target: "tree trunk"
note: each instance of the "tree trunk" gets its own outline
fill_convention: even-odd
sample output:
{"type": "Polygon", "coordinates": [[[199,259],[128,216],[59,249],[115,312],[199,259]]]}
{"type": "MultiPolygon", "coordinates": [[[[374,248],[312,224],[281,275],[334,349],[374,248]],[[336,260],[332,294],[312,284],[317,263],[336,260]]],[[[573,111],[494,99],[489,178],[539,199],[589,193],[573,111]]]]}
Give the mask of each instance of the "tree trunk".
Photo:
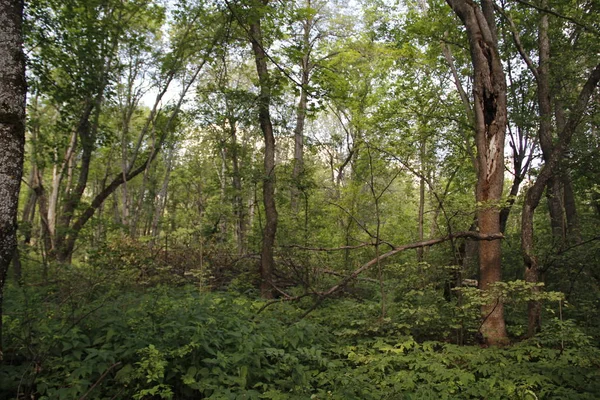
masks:
{"type": "Polygon", "coordinates": [[[232,180],[234,191],[233,206],[236,219],[236,239],[239,256],[245,254],[246,230],[244,206],[242,194],[242,182],[239,164],[239,152],[237,140],[237,133],[236,122],[233,118],[229,118],[229,123],[231,146],[232,170],[232,180]]]}
{"type": "MultiPolygon", "coordinates": [[[[424,241],[424,223],[425,201],[425,174],[426,172],[424,167],[426,150],[426,138],[424,134],[421,134],[419,157],[420,155],[420,173],[421,175],[419,185],[419,198],[418,221],[418,241],[424,241]]],[[[417,248],[417,262],[424,262],[424,249],[424,247],[417,248]]]]}
{"type": "MultiPolygon", "coordinates": [[[[65,153],[64,158],[60,167],[55,163],[53,167],[52,176],[52,182],[50,196],[47,203],[47,214],[46,221],[47,221],[49,237],[51,246],[48,251],[54,254],[56,234],[56,229],[58,210],[58,204],[60,192],[60,187],[65,170],[67,169],[73,158],[74,151],[77,144],[77,133],[73,132],[71,136],[70,143],[65,153]]],[[[55,149],[56,159],[58,156],[58,149],[55,149]]]]}
{"type": "Polygon", "coordinates": [[[523,176],[521,175],[520,168],[515,167],[515,177],[512,184],[507,203],[501,210],[500,215],[500,232],[505,233],[506,228],[511,209],[519,192],[520,185],[523,180],[523,176]]]}
{"type": "Polygon", "coordinates": [[[79,174],[75,188],[67,192],[61,215],[58,219],[57,228],[55,234],[56,238],[53,251],[56,253],[57,260],[61,262],[70,262],[72,254],[67,247],[66,243],[69,229],[76,210],[80,202],[88,183],[88,180],[93,153],[95,149],[95,135],[97,128],[98,120],[97,116],[101,102],[102,95],[98,94],[99,99],[89,101],[84,110],[77,129],[77,134],[82,147],[81,160],[79,168],[79,174]],[[89,121],[96,106],[96,116],[93,123],[89,121]]]}
{"type": "Polygon", "coordinates": [[[36,177],[34,189],[37,195],[41,229],[42,252],[44,264],[45,266],[47,259],[47,255],[51,248],[51,235],[48,220],[48,201],[46,191],[43,185],[42,178],[42,172],[36,167],[36,177]]]}
{"type": "Polygon", "coordinates": [[[173,155],[176,149],[171,148],[165,156],[166,172],[160,190],[155,200],[155,208],[151,228],[152,236],[151,245],[154,246],[160,233],[160,220],[162,217],[167,203],[168,189],[172,167],[173,155]]]}
{"type": "MultiPolygon", "coordinates": [[[[491,8],[493,4],[488,0],[482,0],[482,8],[470,0],[446,0],[465,25],[470,45],[471,57],[474,70],[474,80],[473,84],[478,172],[476,196],[478,207],[478,224],[481,234],[490,235],[500,233],[499,204],[502,195],[504,167],[504,141],[507,114],[506,97],[506,83],[498,49],[495,24],[491,8]]],[[[495,283],[501,281],[501,242],[497,240],[479,243],[480,288],[486,292],[495,283]]],[[[501,299],[499,298],[482,307],[482,321],[481,332],[489,345],[500,345],[508,342],[501,299]]]]}
{"type": "Polygon", "coordinates": [[[22,220],[21,225],[21,230],[24,234],[23,244],[29,244],[31,240],[32,233],[33,223],[35,216],[35,212],[37,200],[37,194],[35,190],[36,180],[36,171],[37,167],[34,163],[32,166],[28,180],[28,187],[25,205],[23,208],[22,220]]]}
{"type": "MultiPolygon", "coordinates": [[[[294,166],[292,176],[292,184],[291,203],[292,211],[297,213],[298,209],[298,201],[300,181],[304,170],[304,161],[303,157],[304,149],[304,128],[306,117],[308,93],[308,87],[310,76],[310,56],[311,52],[310,33],[313,22],[313,17],[308,17],[303,24],[304,31],[302,44],[304,51],[301,62],[301,90],[297,108],[296,123],[294,131],[294,166]]],[[[308,0],[306,6],[311,8],[311,1],[308,0]]]]}
{"type": "Polygon", "coordinates": [[[25,128],[26,85],[25,74],[25,59],[23,51],[22,25],[23,21],[23,2],[19,0],[0,0],[0,156],[0,310],[0,362],[2,358],[2,318],[3,290],[9,266],[13,258],[17,243],[17,221],[18,203],[23,167],[25,128]]]}
{"type": "MultiPolygon", "coordinates": [[[[266,220],[264,228],[260,270],[261,282],[261,297],[266,298],[273,298],[272,281],[272,275],[274,267],[274,258],[273,249],[277,227],[278,216],[275,201],[275,142],[269,109],[271,98],[270,80],[267,65],[267,56],[264,49],[260,19],[259,17],[250,24],[250,39],[255,57],[257,72],[259,78],[260,90],[258,98],[259,120],[265,143],[264,167],[263,198],[266,220]]],[[[268,0],[262,0],[263,5],[267,4],[268,0]]]]}
{"type": "MultiPolygon", "coordinates": [[[[554,176],[561,159],[566,151],[587,107],[590,98],[600,80],[600,64],[598,64],[592,72],[579,94],[577,101],[563,129],[558,135],[559,139],[550,156],[543,166],[535,183],[528,189],[523,206],[522,219],[522,233],[521,246],[525,267],[526,282],[537,283],[539,279],[539,261],[534,253],[533,232],[533,220],[534,214],[549,180],[554,176]]],[[[534,335],[539,325],[541,307],[538,302],[532,301],[528,307],[528,335],[534,335]]]]}
{"type": "MultiPolygon", "coordinates": [[[[539,130],[538,134],[544,161],[547,162],[551,155],[553,150],[552,127],[552,111],[551,94],[549,81],[550,57],[550,44],[548,34],[548,15],[545,13],[540,13],[541,17],[539,25],[538,39],[539,65],[537,69],[538,104],[539,108],[539,130]]],[[[553,237],[554,244],[560,246],[564,243],[565,228],[563,214],[563,208],[561,203],[562,193],[559,180],[552,176],[547,183],[546,193],[553,237]]]]}
{"type": "Polygon", "coordinates": [[[565,215],[567,224],[567,239],[570,245],[582,243],[581,233],[577,209],[576,207],[575,196],[570,176],[565,172],[562,176],[565,215]]]}

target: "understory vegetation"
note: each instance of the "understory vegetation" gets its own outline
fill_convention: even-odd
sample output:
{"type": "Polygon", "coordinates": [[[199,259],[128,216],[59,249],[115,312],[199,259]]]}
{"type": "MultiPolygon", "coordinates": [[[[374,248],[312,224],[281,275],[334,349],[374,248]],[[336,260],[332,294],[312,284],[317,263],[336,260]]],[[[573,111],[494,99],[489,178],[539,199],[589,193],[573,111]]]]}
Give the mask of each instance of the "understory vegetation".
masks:
{"type": "MultiPolygon", "coordinates": [[[[0,398],[75,399],[534,399],[596,399],[600,390],[600,361],[598,319],[580,320],[581,313],[597,315],[597,298],[583,298],[576,308],[563,300],[562,294],[547,292],[542,333],[525,341],[520,339],[526,329],[527,284],[517,281],[503,287],[513,345],[505,347],[482,347],[477,343],[481,298],[478,288],[462,288],[462,295],[446,299],[439,277],[453,273],[453,268],[438,269],[424,263],[388,264],[386,268],[386,315],[382,318],[379,284],[376,279],[360,281],[347,287],[345,294],[325,299],[321,305],[306,316],[317,298],[308,296],[295,302],[260,299],[253,281],[258,278],[239,261],[226,277],[217,278],[212,268],[200,272],[197,267],[183,272],[157,258],[145,259],[129,245],[105,250],[80,266],[55,266],[47,273],[55,279],[43,284],[40,266],[30,264],[21,286],[12,279],[6,291],[5,318],[5,364],[0,373],[0,398]]],[[[321,276],[320,286],[334,284],[336,278],[321,276]]],[[[299,286],[289,291],[303,293],[299,286]]]]}

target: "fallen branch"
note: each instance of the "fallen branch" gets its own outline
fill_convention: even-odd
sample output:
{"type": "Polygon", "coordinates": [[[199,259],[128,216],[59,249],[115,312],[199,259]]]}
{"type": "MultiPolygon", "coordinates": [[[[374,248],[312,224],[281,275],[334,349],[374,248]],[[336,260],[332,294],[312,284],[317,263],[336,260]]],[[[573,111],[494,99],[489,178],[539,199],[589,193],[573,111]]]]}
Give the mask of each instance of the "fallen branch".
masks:
{"type": "MultiPolygon", "coordinates": [[[[362,273],[383,260],[401,252],[412,249],[431,246],[455,239],[462,238],[468,238],[476,240],[496,240],[504,238],[503,233],[489,234],[481,234],[475,231],[467,231],[463,232],[459,232],[440,238],[417,242],[397,247],[390,245],[393,249],[386,253],[382,254],[366,263],[347,276],[338,283],[326,291],[322,292],[307,292],[301,295],[295,296],[291,296],[276,287],[274,288],[285,297],[272,300],[264,304],[256,313],[259,314],[271,305],[278,303],[296,301],[308,296],[315,296],[317,299],[311,308],[306,311],[300,319],[302,319],[312,312],[322,303],[324,299],[342,289],[350,282],[355,279],[362,273]]],[[[345,248],[337,248],[335,249],[324,249],[321,251],[333,251],[345,248]]],[[[335,275],[339,274],[328,270],[321,271],[335,275]]],[[[369,243],[362,243],[359,247],[370,245],[369,243]]],[[[304,247],[292,245],[291,247],[303,248],[304,247]]],[[[311,248],[305,248],[304,249],[311,250],[311,248]]],[[[345,246],[348,247],[357,247],[355,246],[345,246]]]]}
{"type": "Polygon", "coordinates": [[[464,232],[458,232],[444,237],[418,242],[396,247],[392,250],[377,257],[364,264],[331,288],[324,292],[317,293],[318,299],[312,307],[303,314],[302,318],[304,318],[318,307],[326,297],[330,296],[343,288],[350,282],[356,278],[362,273],[378,263],[379,262],[396,254],[408,250],[418,248],[427,247],[448,241],[448,240],[460,238],[469,238],[477,240],[498,240],[504,237],[502,233],[490,234],[483,234],[473,231],[468,231],[464,232]]]}
{"type": "Polygon", "coordinates": [[[107,368],[105,371],[99,378],[90,388],[84,395],[79,398],[79,400],[84,400],[92,391],[108,374],[111,370],[120,365],[121,365],[121,362],[116,362],[107,368]]]}

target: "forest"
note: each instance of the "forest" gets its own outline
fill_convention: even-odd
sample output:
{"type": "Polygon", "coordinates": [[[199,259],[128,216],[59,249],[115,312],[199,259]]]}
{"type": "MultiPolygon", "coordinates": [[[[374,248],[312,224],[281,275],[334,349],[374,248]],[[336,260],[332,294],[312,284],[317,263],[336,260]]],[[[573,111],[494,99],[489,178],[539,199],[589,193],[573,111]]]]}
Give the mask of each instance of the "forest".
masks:
{"type": "Polygon", "coordinates": [[[600,31],[600,0],[0,0],[0,400],[219,399],[600,399],[600,31]]]}

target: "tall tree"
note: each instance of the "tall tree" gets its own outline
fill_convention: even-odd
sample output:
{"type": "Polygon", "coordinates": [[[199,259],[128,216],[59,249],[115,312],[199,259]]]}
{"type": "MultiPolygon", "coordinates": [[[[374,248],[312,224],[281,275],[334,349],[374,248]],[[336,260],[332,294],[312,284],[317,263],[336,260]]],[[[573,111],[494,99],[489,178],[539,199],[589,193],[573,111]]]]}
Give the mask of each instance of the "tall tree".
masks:
{"type": "Polygon", "coordinates": [[[25,62],[23,47],[22,27],[23,23],[23,0],[0,0],[0,7],[0,360],[2,360],[2,318],[3,292],[9,266],[16,248],[17,242],[16,236],[18,203],[23,166],[25,134],[25,115],[26,95],[25,62]]]}
{"type": "Polygon", "coordinates": [[[62,135],[54,149],[55,155],[51,194],[48,203],[47,218],[50,237],[50,255],[61,261],[70,261],[76,242],[83,228],[108,197],[120,187],[142,173],[146,174],[176,124],[179,111],[186,95],[196,80],[221,33],[221,13],[211,8],[201,6],[182,9],[174,15],[173,29],[170,36],[170,48],[155,52],[152,47],[160,47],[161,27],[164,21],[165,8],[158,3],[141,0],[115,1],[89,1],[82,4],[75,0],[70,0],[58,3],[50,0],[34,0],[30,8],[30,37],[35,78],[38,88],[59,112],[56,128],[62,135]],[[122,128],[118,129],[121,137],[121,170],[112,170],[110,163],[106,168],[106,178],[94,189],[89,184],[91,174],[102,147],[110,148],[112,137],[103,120],[117,96],[123,91],[129,99],[123,103],[122,128]],[[131,112],[139,109],[140,94],[134,86],[140,81],[157,91],[154,103],[143,124],[135,132],[131,132],[131,112]],[[160,107],[168,90],[178,78],[182,86],[181,94],[167,107],[160,107]],[[150,59],[153,65],[149,66],[138,64],[144,59],[150,59]],[[118,87],[125,84],[125,90],[118,87]]]}
{"type": "Polygon", "coordinates": [[[265,44],[261,24],[262,16],[269,0],[261,0],[254,3],[254,14],[250,22],[249,37],[254,55],[259,82],[258,109],[260,126],[263,133],[265,146],[264,155],[264,166],[263,199],[266,219],[264,228],[260,270],[261,280],[261,296],[265,298],[272,298],[272,275],[274,267],[274,259],[273,250],[278,220],[278,215],[275,200],[275,141],[270,112],[271,94],[271,85],[267,61],[268,56],[265,50],[265,44]]]}
{"type": "MultiPolygon", "coordinates": [[[[480,6],[470,0],[446,0],[464,24],[468,36],[473,67],[473,87],[475,123],[475,139],[477,151],[477,172],[478,176],[476,195],[478,206],[477,215],[480,234],[495,234],[500,232],[499,208],[502,194],[504,177],[504,143],[507,119],[506,83],[498,48],[498,42],[493,10],[493,1],[483,0],[480,6]]],[[[491,285],[501,280],[501,241],[495,240],[479,243],[480,288],[485,291],[489,290],[491,285]]],[[[507,339],[502,300],[498,297],[482,307],[483,322],[480,330],[488,344],[501,346],[507,339]]]]}
{"type": "Polygon", "coordinates": [[[302,27],[301,40],[299,44],[298,61],[300,68],[300,95],[298,101],[296,112],[296,124],[294,128],[294,165],[292,173],[292,179],[293,183],[291,195],[291,205],[294,212],[298,212],[298,190],[304,169],[304,129],[307,113],[309,85],[310,81],[311,73],[314,67],[314,63],[311,55],[319,35],[315,35],[315,12],[313,0],[304,0],[304,6],[299,9],[300,18],[302,27]]]}
{"type": "MultiPolygon", "coordinates": [[[[519,30],[509,15],[509,11],[496,7],[502,14],[510,28],[514,45],[535,81],[539,117],[538,126],[538,136],[544,164],[534,184],[527,190],[523,207],[521,226],[522,230],[521,247],[525,264],[525,278],[528,282],[536,284],[540,278],[539,262],[534,250],[533,235],[533,217],[545,188],[552,232],[552,241],[557,249],[564,249],[569,238],[576,242],[581,241],[571,179],[567,171],[568,165],[563,158],[569,148],[571,140],[583,117],[588,103],[598,81],[598,67],[589,74],[585,85],[576,81],[583,71],[590,69],[590,61],[588,55],[591,42],[587,44],[585,51],[566,49],[562,51],[569,53],[570,57],[559,64],[558,60],[563,56],[556,49],[559,44],[572,43],[580,47],[587,40],[596,40],[596,35],[587,31],[582,26],[575,24],[572,28],[577,34],[567,35],[564,20],[556,19],[551,22],[547,1],[541,0],[539,9],[533,12],[537,23],[537,51],[538,65],[535,64],[525,41],[521,39],[519,30]],[[568,67],[578,72],[567,80],[562,70],[568,67]]],[[[530,301],[528,308],[528,335],[532,336],[540,329],[541,304],[537,301],[530,301]]],[[[539,291],[539,287],[533,286],[534,293],[539,291]]]]}
{"type": "MultiPolygon", "coordinates": [[[[545,188],[553,176],[561,160],[568,148],[572,138],[580,124],[590,99],[600,81],[600,64],[598,64],[589,75],[581,90],[567,122],[559,135],[559,139],[550,156],[544,164],[534,184],[528,189],[523,206],[521,230],[522,229],[521,247],[525,264],[525,277],[528,282],[539,283],[539,261],[534,252],[534,230],[533,219],[535,210],[539,204],[545,188]]],[[[528,308],[528,332],[530,336],[536,332],[539,322],[542,307],[538,301],[530,301],[528,308]]]]}

